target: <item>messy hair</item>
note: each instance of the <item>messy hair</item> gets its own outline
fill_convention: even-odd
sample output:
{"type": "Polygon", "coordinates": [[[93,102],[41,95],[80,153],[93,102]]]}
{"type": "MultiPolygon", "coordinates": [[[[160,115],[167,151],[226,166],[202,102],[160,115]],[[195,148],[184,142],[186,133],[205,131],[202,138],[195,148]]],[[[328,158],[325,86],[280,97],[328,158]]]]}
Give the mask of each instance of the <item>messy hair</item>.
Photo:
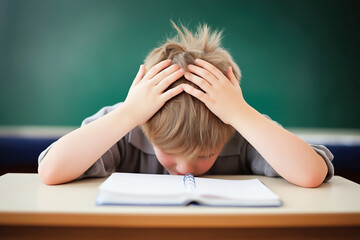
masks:
{"type": "MultiPolygon", "coordinates": [[[[144,124],[141,127],[144,133],[153,145],[167,153],[174,154],[181,154],[189,159],[193,159],[199,156],[200,152],[208,154],[212,151],[220,149],[231,137],[235,131],[233,127],[224,123],[207,108],[206,105],[196,98],[184,92],[166,102],[164,106],[150,119],[144,124]]],[[[200,58],[210,63],[216,67],[225,75],[228,67],[231,66],[235,76],[240,82],[241,74],[240,69],[226,50],[221,47],[222,32],[218,31],[210,31],[210,28],[205,24],[201,25],[197,28],[197,32],[193,33],[181,24],[182,30],[171,20],[173,26],[177,32],[176,36],[170,39],[168,38],[166,42],[149,53],[145,60],[144,64],[147,71],[162,60],[172,59],[172,64],[177,64],[185,70],[188,64],[194,64],[195,59],[200,58]]],[[[197,86],[183,77],[182,77],[170,85],[169,89],[183,83],[186,83],[199,89],[197,86]]]]}

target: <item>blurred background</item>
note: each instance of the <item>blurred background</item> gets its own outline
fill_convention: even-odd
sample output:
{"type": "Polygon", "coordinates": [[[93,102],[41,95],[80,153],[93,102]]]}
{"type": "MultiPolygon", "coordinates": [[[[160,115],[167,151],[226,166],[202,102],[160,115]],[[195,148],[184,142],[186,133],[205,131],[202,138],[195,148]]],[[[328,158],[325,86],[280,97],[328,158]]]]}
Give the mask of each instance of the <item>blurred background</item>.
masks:
{"type": "Polygon", "coordinates": [[[360,61],[360,0],[305,0],[299,1],[277,0],[220,1],[210,0],[203,1],[189,0],[176,1],[96,0],[31,0],[0,0],[0,156],[3,172],[10,171],[8,165],[16,163],[12,169],[20,170],[23,162],[32,162],[34,168],[39,151],[62,135],[80,125],[82,120],[98,111],[101,107],[123,101],[140,65],[151,50],[175,34],[169,19],[195,30],[199,23],[206,23],[214,29],[224,30],[223,47],[230,52],[242,71],[243,77],[241,83],[245,99],[257,110],[314,142],[330,145],[340,139],[343,143],[359,143],[360,115],[360,81],[359,77],[360,61]],[[14,156],[20,152],[24,155],[29,150],[29,156],[14,156]],[[320,135],[324,138],[313,140],[320,135]]]}

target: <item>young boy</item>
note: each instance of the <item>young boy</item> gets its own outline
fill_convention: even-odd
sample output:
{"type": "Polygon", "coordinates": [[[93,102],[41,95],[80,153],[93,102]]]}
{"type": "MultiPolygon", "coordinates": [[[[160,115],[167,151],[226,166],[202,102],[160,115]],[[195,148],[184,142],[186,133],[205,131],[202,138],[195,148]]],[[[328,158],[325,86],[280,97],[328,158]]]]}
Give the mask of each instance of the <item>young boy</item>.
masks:
{"type": "Polygon", "coordinates": [[[244,100],[239,83],[241,76],[240,70],[228,52],[220,47],[221,32],[210,32],[206,25],[200,26],[194,35],[182,25],[182,31],[173,23],[178,35],[152,51],[141,66],[124,102],[102,109],[95,115],[84,120],[81,127],[64,136],[47,148],[39,157],[39,175],[45,184],[58,184],[85,177],[95,176],[104,177],[115,171],[126,172],[166,174],[185,174],[189,172],[195,175],[212,174],[254,174],[270,176],[281,176],[292,183],[304,187],[316,187],[333,176],[332,155],[324,146],[311,146],[254,109],[244,100]]]}

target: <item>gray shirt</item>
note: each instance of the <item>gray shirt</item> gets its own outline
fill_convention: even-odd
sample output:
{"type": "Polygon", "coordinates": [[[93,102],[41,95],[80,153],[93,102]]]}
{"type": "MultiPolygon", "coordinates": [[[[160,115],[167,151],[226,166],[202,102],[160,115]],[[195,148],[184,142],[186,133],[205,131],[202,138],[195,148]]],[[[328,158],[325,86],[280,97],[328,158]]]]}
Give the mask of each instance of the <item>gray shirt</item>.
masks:
{"type": "MultiPolygon", "coordinates": [[[[169,174],[165,168],[158,162],[152,145],[138,126],[127,134],[102,155],[89,169],[82,174],[79,178],[90,177],[105,177],[116,171],[121,172],[158,174],[169,174]]],[[[240,133],[236,132],[234,135],[224,147],[218,157],[213,166],[204,174],[219,175],[234,175],[245,174],[249,175],[253,174],[258,175],[262,175],[274,177],[279,175],[247,140],[240,134],[240,133]]],[[[334,169],[332,164],[333,156],[327,148],[321,145],[311,145],[314,150],[322,156],[328,167],[328,172],[325,181],[328,181],[334,174],[334,169]]],[[[82,123],[83,126],[105,115],[120,106],[122,102],[115,105],[103,108],[94,115],[85,119],[82,123]]],[[[51,147],[51,145],[41,153],[39,157],[39,164],[51,147]]]]}

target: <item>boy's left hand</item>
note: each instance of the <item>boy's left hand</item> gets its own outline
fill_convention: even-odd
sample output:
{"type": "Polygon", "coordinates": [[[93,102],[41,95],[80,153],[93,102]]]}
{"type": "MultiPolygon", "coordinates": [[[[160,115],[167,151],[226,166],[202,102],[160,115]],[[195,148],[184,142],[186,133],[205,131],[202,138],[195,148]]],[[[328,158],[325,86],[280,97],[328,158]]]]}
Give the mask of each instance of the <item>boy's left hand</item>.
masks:
{"type": "Polygon", "coordinates": [[[188,72],[185,73],[185,78],[198,86],[201,90],[195,88],[188,84],[183,84],[184,91],[200,100],[218,117],[225,123],[228,124],[233,125],[234,118],[234,114],[241,111],[242,107],[247,105],[244,99],[239,83],[234,74],[231,67],[228,68],[226,72],[226,76],[217,68],[208,62],[197,58],[194,63],[198,66],[192,65],[188,65],[188,72]]]}

